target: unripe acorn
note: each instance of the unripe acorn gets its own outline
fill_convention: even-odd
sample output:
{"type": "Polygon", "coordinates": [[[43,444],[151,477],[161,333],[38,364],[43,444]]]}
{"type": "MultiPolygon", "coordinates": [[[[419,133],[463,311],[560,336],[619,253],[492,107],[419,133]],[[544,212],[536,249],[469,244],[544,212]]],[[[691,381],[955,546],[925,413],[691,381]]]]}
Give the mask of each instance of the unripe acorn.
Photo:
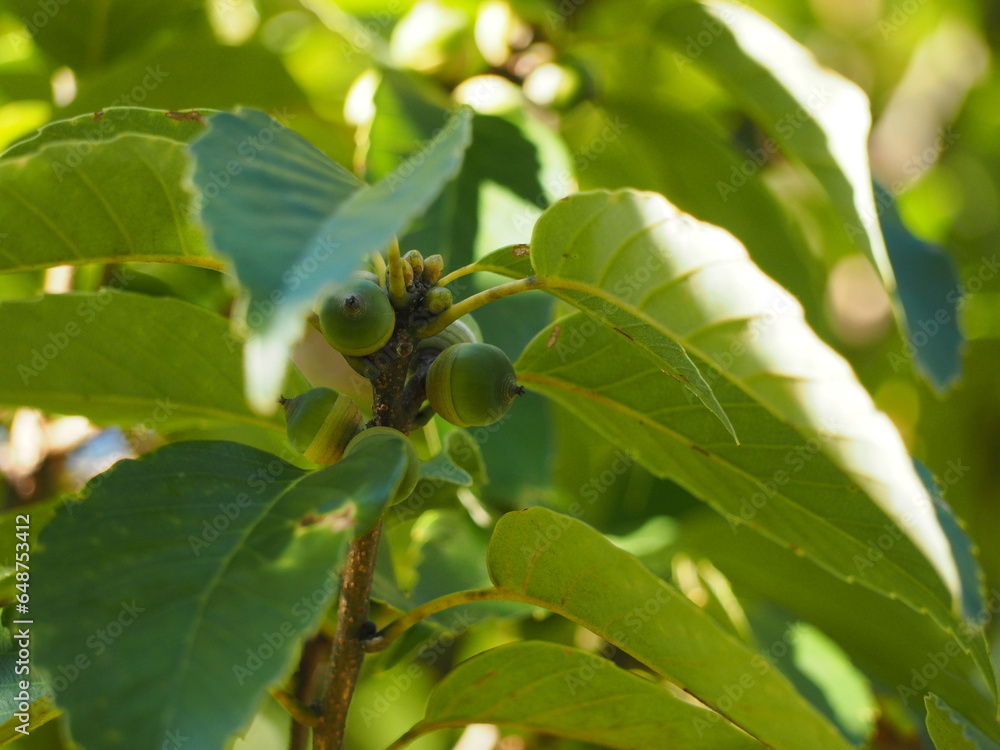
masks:
{"type": "Polygon", "coordinates": [[[378,278],[375,273],[367,270],[357,270],[351,274],[352,279],[365,280],[378,284],[378,278]]]}
{"type": "Polygon", "coordinates": [[[339,286],[332,295],[325,300],[319,313],[319,320],[323,335],[335,350],[347,355],[364,356],[379,350],[391,337],[395,326],[395,313],[386,292],[375,283],[362,279],[348,282],[339,286]]]}
{"type": "Polygon", "coordinates": [[[458,426],[484,426],[494,423],[506,413],[516,396],[524,393],[523,388],[518,386],[512,364],[503,351],[492,345],[480,343],[459,343],[446,348],[432,363],[428,371],[426,389],[431,406],[441,417],[458,426]]]}
{"type": "Polygon", "coordinates": [[[424,258],[423,278],[425,282],[431,285],[436,284],[443,272],[444,268],[444,258],[439,254],[434,254],[424,258]]]}
{"type": "Polygon", "coordinates": [[[477,343],[483,341],[479,326],[471,315],[466,315],[447,326],[444,330],[433,336],[421,340],[417,347],[418,351],[430,349],[440,352],[455,344],[464,343],[477,343]]]}
{"type": "Polygon", "coordinates": [[[424,300],[424,304],[427,310],[434,315],[438,315],[451,307],[453,298],[452,292],[446,287],[436,287],[429,290],[426,294],[424,300]]]}
{"type": "Polygon", "coordinates": [[[287,434],[292,445],[314,463],[331,464],[339,460],[353,437],[362,429],[363,419],[359,409],[350,398],[327,387],[317,387],[291,399],[282,399],[281,404],[285,410],[287,434]]]}
{"type": "Polygon", "coordinates": [[[407,460],[406,472],[397,489],[395,496],[389,503],[397,503],[405,499],[413,492],[419,478],[419,459],[415,448],[408,438],[400,432],[392,428],[376,426],[364,430],[357,434],[349,444],[344,452],[345,457],[354,453],[363,445],[380,453],[389,448],[393,442],[403,442],[407,460]]]}

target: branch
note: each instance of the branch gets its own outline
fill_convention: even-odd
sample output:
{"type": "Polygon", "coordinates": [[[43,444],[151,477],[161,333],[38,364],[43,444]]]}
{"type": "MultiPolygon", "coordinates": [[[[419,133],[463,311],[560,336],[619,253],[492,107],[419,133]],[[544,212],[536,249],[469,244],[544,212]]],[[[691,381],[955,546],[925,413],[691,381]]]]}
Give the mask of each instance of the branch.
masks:
{"type": "Polygon", "coordinates": [[[338,612],[338,623],[330,665],[330,684],[323,702],[322,715],[314,734],[314,750],[339,750],[343,748],[348,710],[360,670],[364,654],[361,638],[362,627],[368,620],[370,590],[374,572],[381,527],[380,522],[372,531],[351,543],[344,569],[338,612]]]}
{"type": "MultiPolygon", "coordinates": [[[[321,718],[314,734],[313,750],[343,750],[346,731],[347,715],[364,657],[363,639],[367,634],[364,628],[369,618],[370,596],[382,526],[380,521],[372,531],[352,541],[343,570],[339,602],[337,628],[333,642],[328,686],[322,702],[321,718]]],[[[409,428],[409,417],[403,395],[410,359],[413,349],[409,333],[404,325],[396,331],[383,350],[397,353],[382,360],[377,376],[372,380],[373,392],[372,425],[392,427],[405,433],[409,428]]],[[[402,262],[396,245],[394,254],[390,248],[389,261],[390,283],[394,256],[397,265],[402,262]]]]}

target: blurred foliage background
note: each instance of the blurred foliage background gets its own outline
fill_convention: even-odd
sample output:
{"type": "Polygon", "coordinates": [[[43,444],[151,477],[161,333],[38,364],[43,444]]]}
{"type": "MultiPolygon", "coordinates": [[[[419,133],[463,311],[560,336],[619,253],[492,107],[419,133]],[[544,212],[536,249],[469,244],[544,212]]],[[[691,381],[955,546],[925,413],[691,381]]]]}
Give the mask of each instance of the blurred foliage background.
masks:
{"type": "MultiPolygon", "coordinates": [[[[960,312],[961,373],[936,387],[915,370],[911,347],[892,321],[889,297],[811,177],[775,150],[754,123],[696,63],[714,33],[710,27],[671,48],[657,32],[655,20],[670,3],[653,0],[120,0],[0,0],[0,149],[46,123],[119,104],[168,109],[254,107],[270,112],[367,180],[379,179],[443,125],[446,110],[461,102],[476,108],[475,139],[460,176],[401,246],[444,254],[451,268],[508,243],[527,242],[535,219],[549,203],[578,190],[629,186],[661,192],[677,205],[738,235],[762,268],[800,297],[817,332],[851,361],[862,381],[898,427],[913,455],[933,471],[979,548],[990,591],[1000,584],[1000,264],[1000,86],[993,51],[1000,39],[1000,5],[982,0],[754,0],[748,3],[869,94],[874,120],[870,150],[873,174],[883,188],[883,225],[891,253],[919,252],[936,253],[960,312]]],[[[811,616],[765,571],[793,569],[780,555],[756,572],[731,548],[736,539],[722,519],[671,483],[656,479],[570,414],[529,395],[500,427],[473,431],[489,472],[472,499],[435,498],[420,520],[402,519],[389,535],[401,586],[454,591],[456,579],[435,580],[465,569],[475,586],[492,514],[539,503],[559,509],[581,503],[583,519],[610,535],[732,625],[764,644],[781,642],[783,622],[811,616]]],[[[81,420],[21,411],[2,413],[0,457],[6,506],[45,501],[80,484],[117,458],[146,451],[159,440],[149,429],[99,430],[81,420]]],[[[352,748],[381,748],[420,717],[427,688],[454,661],[501,642],[532,635],[597,648],[587,634],[553,617],[472,630],[432,652],[401,653],[370,666],[354,706],[352,748]]],[[[858,675],[824,634],[801,622],[800,660],[785,659],[782,666],[809,682],[844,729],[878,747],[920,747],[920,730],[889,685],[849,677],[823,681],[822,674],[858,675]]],[[[176,295],[226,314],[235,289],[221,275],[200,269],[135,265],[133,293],[176,295]]],[[[487,339],[515,355],[553,315],[549,298],[527,294],[477,313],[487,339]]],[[[296,361],[314,383],[349,388],[348,369],[318,338],[302,342],[296,361]]],[[[0,276],[0,296],[12,299],[59,287],[58,272],[0,276]]],[[[285,743],[282,712],[268,704],[241,747],[277,747],[285,743]]],[[[578,747],[575,743],[495,734],[468,731],[461,747],[578,747]]],[[[82,267],[68,283],[85,290],[108,284],[110,269],[82,267]]],[[[20,742],[25,747],[59,747],[53,724],[20,742]]],[[[457,735],[423,739],[415,748],[450,748],[457,735]]],[[[744,551],[767,542],[743,539],[744,551]]]]}

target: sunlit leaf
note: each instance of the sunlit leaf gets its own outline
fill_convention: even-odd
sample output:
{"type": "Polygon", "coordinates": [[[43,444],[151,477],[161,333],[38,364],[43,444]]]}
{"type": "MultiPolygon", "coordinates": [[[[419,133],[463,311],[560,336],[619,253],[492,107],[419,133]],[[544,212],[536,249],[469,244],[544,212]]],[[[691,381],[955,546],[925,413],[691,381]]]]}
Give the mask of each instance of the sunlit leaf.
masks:
{"type": "Polygon", "coordinates": [[[506,514],[499,520],[490,544],[488,562],[491,579],[499,589],[512,591],[520,600],[542,606],[583,625],[703,702],[766,746],[779,750],[831,750],[850,746],[766,658],[749,648],[673,587],[652,574],[640,562],[607,541],[602,535],[579,521],[541,508],[506,514]]]}
{"type": "MultiPolygon", "coordinates": [[[[844,582],[806,558],[743,525],[734,527],[713,512],[687,517],[681,537],[681,547],[708,558],[746,595],[752,594],[772,602],[805,621],[813,623],[848,652],[856,665],[889,686],[904,705],[919,713],[924,693],[929,690],[939,694],[979,726],[995,726],[996,701],[972,687],[979,675],[994,690],[995,678],[987,657],[975,660],[966,652],[973,649],[986,654],[985,638],[978,628],[970,629],[962,638],[898,600],[887,598],[861,585],[844,582]],[[962,645],[964,641],[979,641],[974,646],[962,645]]],[[[976,612],[976,622],[988,617],[987,608],[976,612]]]]}
{"type": "MultiPolygon", "coordinates": [[[[944,562],[955,571],[950,547],[923,488],[900,444],[897,464],[889,451],[894,433],[885,425],[845,366],[834,359],[821,375],[800,367],[835,355],[829,351],[798,361],[767,353],[759,360],[769,366],[751,381],[758,387],[765,378],[773,378],[778,386],[794,386],[803,415],[820,412],[815,428],[778,417],[756,391],[729,377],[717,377],[714,388],[738,430],[753,438],[741,446],[732,445],[725,433],[697,404],[692,404],[670,378],[617,335],[578,312],[541,332],[516,364],[519,381],[566,406],[660,476],[667,476],[717,508],[734,523],[745,523],[847,581],[856,582],[922,610],[975,655],[985,673],[989,662],[976,626],[955,615],[955,598],[921,548],[940,540],[944,562]],[[778,377],[784,362],[795,368],[787,378],[778,377]],[[809,377],[816,397],[804,398],[809,377]]],[[[824,346],[794,317],[757,329],[756,345],[766,346],[777,335],[788,352],[824,346]]],[[[743,356],[725,375],[753,370],[756,354],[748,339],[743,356]]],[[[737,275],[746,290],[753,277],[746,267],[737,275]]],[[[729,351],[721,342],[708,351],[729,351]]],[[[718,271],[726,266],[717,263],[706,267],[718,271]]],[[[735,291],[725,303],[737,300],[735,291]]],[[[718,276],[711,286],[719,290],[718,276]]]]}
{"type": "Polygon", "coordinates": [[[789,156],[800,161],[823,185],[842,220],[845,231],[874,262],[890,291],[896,291],[893,272],[879,227],[866,148],[871,122],[869,101],[860,87],[819,64],[810,52],[772,22],[745,5],[713,0],[672,3],[661,16],[656,29],[686,62],[705,68],[747,111],[789,156]]]}
{"type": "MultiPolygon", "coordinates": [[[[94,144],[122,135],[141,135],[156,136],[184,143],[199,135],[205,126],[205,118],[217,111],[207,109],[179,111],[160,110],[137,107],[110,107],[100,111],[64,120],[55,121],[40,128],[35,134],[12,145],[0,155],[4,158],[20,157],[37,151],[49,144],[61,141],[86,141],[94,144]]],[[[83,151],[89,150],[81,145],[79,149],[83,151]]]]}
{"type": "Polygon", "coordinates": [[[667,687],[626,672],[602,657],[552,643],[524,642],[494,648],[463,663],[434,688],[428,705],[426,718],[391,748],[402,747],[420,735],[441,728],[479,723],[507,726],[581,740],[606,747],[639,750],[675,747],[687,750],[752,750],[763,746],[710,711],[681,698],[667,687]]]}
{"type": "MultiPolygon", "coordinates": [[[[100,424],[141,424],[162,434],[219,427],[240,427],[242,440],[257,440],[279,452],[285,443],[283,414],[262,417],[250,410],[244,398],[240,340],[230,334],[227,320],[202,308],[174,299],[107,290],[97,293],[73,293],[22,300],[0,302],[0,328],[9,332],[4,341],[5,355],[0,361],[0,403],[13,406],[29,406],[60,414],[80,414],[100,424]]],[[[289,378],[290,395],[305,391],[309,386],[294,369],[289,378]]],[[[126,289],[129,277],[127,267],[119,276],[126,289]]]]}
{"type": "MultiPolygon", "coordinates": [[[[738,435],[698,366],[692,362],[683,345],[690,329],[678,329],[674,321],[686,312],[680,307],[699,285],[685,278],[702,265],[686,255],[702,252],[693,245],[694,224],[658,195],[631,191],[582,193],[563,200],[546,211],[535,226],[531,241],[530,256],[535,275],[543,287],[593,315],[661,366],[715,414],[733,436],[738,435]]],[[[734,246],[745,252],[731,236],[713,227],[734,246]]],[[[694,324],[699,316],[689,314],[685,323],[694,324]]],[[[717,253],[724,255],[728,248],[719,247],[717,253]]]]}
{"type": "MultiPolygon", "coordinates": [[[[160,137],[112,132],[111,137],[90,140],[85,129],[80,140],[49,140],[45,129],[37,138],[47,141],[39,150],[19,151],[19,156],[0,160],[0,222],[4,235],[0,247],[0,272],[12,272],[63,264],[139,261],[171,261],[221,269],[221,261],[210,256],[200,232],[190,223],[190,199],[181,184],[187,161],[184,143],[160,137]]],[[[54,132],[64,134],[71,125],[59,125],[54,132]]]]}

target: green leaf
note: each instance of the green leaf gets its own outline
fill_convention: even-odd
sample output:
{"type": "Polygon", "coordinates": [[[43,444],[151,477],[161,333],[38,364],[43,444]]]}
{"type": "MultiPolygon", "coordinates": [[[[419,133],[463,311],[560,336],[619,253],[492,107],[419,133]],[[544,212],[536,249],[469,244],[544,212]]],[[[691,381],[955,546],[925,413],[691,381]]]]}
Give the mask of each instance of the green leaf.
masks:
{"type": "Polygon", "coordinates": [[[843,222],[845,231],[874,262],[890,292],[895,292],[894,276],[878,222],[867,152],[871,117],[868,98],[858,86],[839,75],[820,66],[808,50],[763,16],[742,4],[712,1],[675,3],[665,10],[655,28],[686,63],[691,61],[707,70],[755,119],[790,157],[797,159],[821,182],[843,222]],[[696,43],[692,51],[692,39],[703,39],[707,29],[711,37],[708,43],[696,43]]]}
{"type": "Polygon", "coordinates": [[[391,747],[400,748],[422,734],[444,728],[479,723],[506,726],[590,742],[607,747],[637,750],[675,747],[687,750],[752,750],[763,746],[711,712],[680,697],[668,687],[627,672],[603,657],[575,649],[546,642],[521,642],[494,648],[462,663],[435,686],[429,701],[425,719],[391,747]]]}
{"type": "MultiPolygon", "coordinates": [[[[981,727],[995,727],[995,700],[979,692],[973,685],[981,677],[994,691],[995,678],[987,660],[981,670],[967,652],[962,640],[980,641],[976,648],[985,653],[984,637],[980,629],[964,631],[964,640],[900,601],[887,598],[863,586],[844,582],[808,559],[743,525],[732,527],[712,511],[685,518],[680,547],[710,559],[744,597],[756,594],[822,630],[848,653],[857,666],[891,688],[905,706],[919,713],[922,697],[927,689],[940,695],[981,727]]],[[[989,616],[988,608],[978,611],[980,620],[989,616]]]]}
{"type": "Polygon", "coordinates": [[[512,591],[520,600],[541,606],[581,624],[699,699],[763,744],[776,750],[828,750],[851,747],[764,657],[755,653],[669,584],[656,577],[637,560],[612,545],[602,535],[578,521],[539,507],[503,516],[497,524],[487,557],[491,579],[499,589],[512,591]]]}
{"type": "Polygon", "coordinates": [[[219,269],[222,264],[208,253],[200,232],[189,222],[189,197],[180,184],[188,162],[183,144],[173,140],[145,135],[124,134],[93,142],[89,140],[55,141],[15,158],[0,160],[0,225],[7,236],[0,248],[0,272],[15,272],[63,264],[105,263],[132,261],[164,261],[179,262],[219,269]]]}
{"type": "MultiPolygon", "coordinates": [[[[633,191],[582,193],[560,201],[545,212],[534,227],[530,255],[535,274],[547,290],[592,314],[658,363],[714,413],[735,438],[736,432],[705,378],[684,350],[684,331],[678,331],[667,306],[686,301],[693,287],[687,277],[700,268],[692,258],[684,257],[684,250],[695,256],[693,223],[658,195],[633,191]],[[674,299],[666,303],[663,298],[674,295],[674,299]]],[[[720,234],[742,251],[737,241],[725,232],[713,227],[720,234]]],[[[721,247],[716,251],[721,255],[732,248],[721,247]]]]}
{"type": "MultiPolygon", "coordinates": [[[[850,658],[834,643],[819,630],[805,623],[798,623],[784,632],[794,640],[790,666],[808,685],[809,692],[817,696],[814,702],[853,744],[860,745],[871,736],[879,709],[869,678],[854,666],[850,658]]],[[[799,690],[808,697],[809,693],[799,690]]]]}
{"type": "Polygon", "coordinates": [[[264,414],[273,410],[287,362],[288,347],[301,336],[307,311],[325,286],[344,278],[371,252],[382,251],[424,211],[459,168],[470,130],[468,110],[460,110],[429,145],[376,185],[364,188],[351,174],[324,157],[307,142],[261,112],[241,110],[235,114],[223,113],[212,118],[207,132],[190,146],[196,161],[192,178],[200,197],[201,218],[209,228],[214,246],[233,259],[239,279],[247,290],[246,309],[250,331],[245,362],[248,396],[253,406],[264,414]]]}
{"type": "MultiPolygon", "coordinates": [[[[0,404],[29,406],[60,414],[80,414],[98,423],[142,424],[163,434],[220,427],[240,427],[242,440],[256,440],[279,451],[286,444],[283,414],[263,418],[250,410],[243,396],[240,341],[231,334],[227,319],[181,300],[105,290],[98,293],[72,293],[21,300],[0,302],[0,329],[10,332],[5,341],[5,355],[0,361],[0,404]]],[[[290,393],[302,392],[309,387],[296,371],[289,378],[290,393]]],[[[127,286],[128,268],[124,268],[120,279],[127,286]]]]}
{"type": "MultiPolygon", "coordinates": [[[[906,314],[907,328],[904,333],[912,350],[917,370],[939,393],[946,393],[961,376],[965,339],[959,327],[959,308],[963,301],[962,286],[955,263],[946,249],[924,241],[912,234],[899,215],[894,196],[886,189],[877,187],[882,229],[898,285],[898,296],[906,314]]],[[[895,372],[899,364],[895,359],[890,359],[895,372]]]]}
{"type": "Polygon", "coordinates": [[[0,155],[4,158],[20,157],[39,151],[43,146],[61,141],[85,141],[94,144],[125,134],[155,136],[179,142],[188,142],[204,130],[204,118],[216,112],[204,109],[178,112],[136,107],[110,107],[98,112],[49,123],[38,130],[35,134],[12,145],[0,155]]]}
{"type": "Polygon", "coordinates": [[[525,278],[533,274],[530,247],[524,244],[516,244],[500,248],[474,261],[469,267],[469,272],[487,272],[510,277],[516,279],[525,278]]]}
{"type": "Polygon", "coordinates": [[[952,555],[959,573],[961,586],[961,605],[965,617],[971,620],[977,618],[984,610],[985,605],[984,596],[985,587],[984,574],[980,567],[975,546],[965,530],[963,523],[955,514],[943,497],[942,489],[930,471],[919,460],[913,459],[915,469],[931,498],[937,519],[948,540],[952,555]]]}
{"type": "Polygon", "coordinates": [[[296,656],[299,640],[314,631],[339,586],[336,573],[353,531],[370,525],[388,501],[388,491],[401,481],[406,459],[382,460],[382,474],[361,487],[352,484],[360,474],[373,475],[374,456],[351,457],[317,472],[305,472],[267,453],[235,443],[187,442],[169,445],[138,460],[123,461],[90,483],[87,501],[67,506],[44,531],[33,559],[33,613],[36,662],[47,670],[59,705],[69,713],[71,733],[82,746],[105,749],[154,750],[171,737],[188,736],[197,747],[216,748],[250,721],[269,687],[286,676],[296,656]],[[338,511],[306,525],[300,521],[323,500],[338,511]]]}
{"type": "MultiPolygon", "coordinates": [[[[891,520],[902,527],[929,562],[916,563],[923,569],[919,595],[902,593],[916,608],[931,606],[926,600],[932,591],[938,611],[950,612],[959,581],[947,542],[931,509],[930,501],[890,420],[877,410],[846,361],[818,338],[805,322],[800,304],[755,266],[740,243],[726,231],[684,215],[656,194],[621,191],[578,194],[553,206],[538,220],[532,240],[532,263],[544,287],[603,321],[634,347],[662,363],[676,351],[714,368],[712,390],[728,389],[739,409],[753,409],[784,433],[777,446],[764,437],[756,413],[750,421],[730,415],[745,425],[741,433],[751,442],[740,451],[756,478],[742,477],[715,501],[738,505],[788,463],[780,463],[781,455],[808,440],[819,441],[820,452],[843,471],[848,484],[865,490],[873,502],[857,508],[858,520],[866,516],[866,523],[891,520]]],[[[529,350],[546,364],[523,363],[522,370],[559,370],[559,380],[585,379],[588,384],[611,387],[621,399],[613,419],[635,423],[655,404],[659,430],[670,432],[675,422],[667,407],[677,396],[658,386],[637,403],[634,385],[644,371],[662,383],[661,373],[638,361],[632,366],[599,357],[590,341],[562,346],[540,336],[529,350]],[[615,388],[626,377],[628,389],[615,388]]],[[[687,453],[716,464],[710,453],[731,454],[714,433],[702,433],[687,453]]],[[[820,517],[830,513],[813,487],[802,505],[817,504],[820,517]]],[[[673,479],[673,458],[664,463],[662,449],[653,451],[662,458],[654,468],[673,479]]],[[[848,529],[848,534],[863,542],[873,527],[848,529]]],[[[843,547],[836,563],[841,569],[855,567],[843,547]]],[[[717,416],[724,411],[714,395],[717,416]]],[[[787,542],[810,547],[784,535],[787,542]]]]}
{"type": "Polygon", "coordinates": [[[937,750],[1000,750],[1000,744],[986,736],[940,698],[931,692],[925,697],[926,717],[926,726],[937,750]]]}
{"type": "MultiPolygon", "coordinates": [[[[714,379],[715,391],[747,442],[738,446],[654,364],[617,335],[580,313],[563,319],[538,335],[516,364],[519,381],[564,405],[660,476],[666,476],[709,503],[736,524],[743,523],[803,555],[846,582],[856,582],[927,613],[976,657],[985,675],[990,664],[976,626],[957,617],[954,586],[946,587],[937,570],[954,570],[955,562],[927,495],[893,427],[875,408],[845,363],[810,333],[793,303],[778,287],[755,289],[755,268],[734,255],[732,263],[709,263],[709,278],[696,282],[712,292],[703,305],[744,305],[727,329],[738,339],[719,336],[726,326],[707,327],[697,338],[698,353],[728,355],[730,367],[714,379]],[[768,298],[772,301],[762,309],[790,311],[760,326],[752,305],[768,298]],[[785,390],[783,410],[770,408],[758,394],[769,386],[772,392],[785,390]],[[923,550],[930,547],[939,566],[933,567],[923,550]],[[721,274],[728,266],[735,286],[721,274]]],[[[711,242],[692,242],[700,258],[710,260],[711,242]]],[[[673,300],[679,315],[697,309],[691,300],[673,300]]]]}

